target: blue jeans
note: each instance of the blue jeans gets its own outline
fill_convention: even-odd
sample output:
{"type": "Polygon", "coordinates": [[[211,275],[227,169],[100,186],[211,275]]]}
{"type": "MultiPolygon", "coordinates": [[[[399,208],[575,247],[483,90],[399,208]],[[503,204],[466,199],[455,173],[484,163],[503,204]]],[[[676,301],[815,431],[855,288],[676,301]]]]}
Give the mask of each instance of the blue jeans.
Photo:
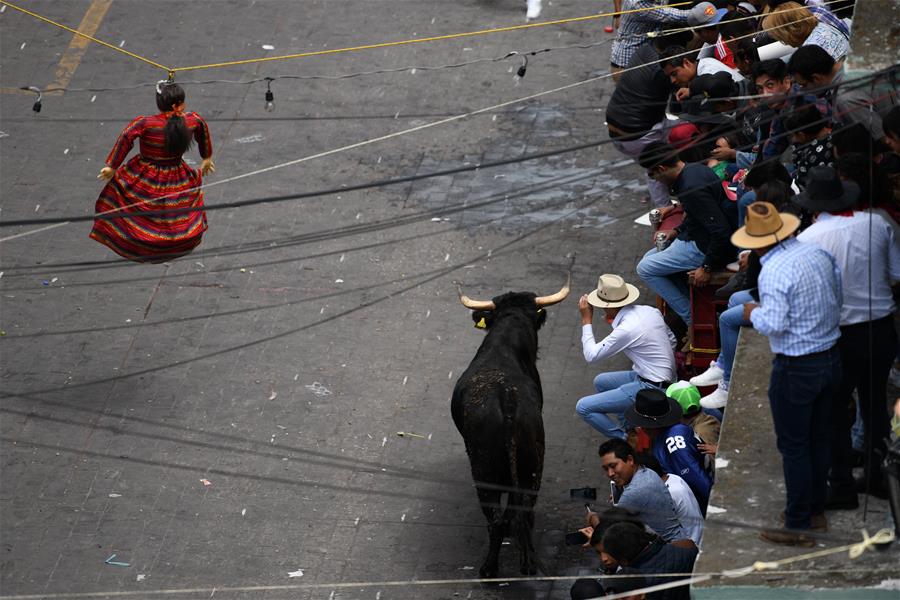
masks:
{"type": "Polygon", "coordinates": [[[656,388],[651,384],[640,380],[636,372],[632,370],[603,373],[596,376],[593,383],[595,388],[598,393],[581,398],[576,405],[576,412],[590,425],[608,438],[626,439],[626,432],[627,426],[624,415],[625,410],[633,404],[638,390],[645,388],[656,388]],[[614,421],[608,414],[615,414],[619,422],[614,421]]]}
{"type": "Polygon", "coordinates": [[[690,293],[687,280],[684,274],[701,266],[706,255],[699,250],[694,242],[676,239],[660,253],[655,247],[648,251],[637,265],[636,270],[640,278],[676,312],[686,324],[690,325],[690,293]]]}
{"type": "Polygon", "coordinates": [[[831,456],[831,410],[832,396],[837,390],[841,375],[840,352],[835,344],[830,350],[806,356],[792,357],[775,355],[769,388],[769,398],[778,449],[782,456],[786,492],[785,527],[795,529],[809,529],[811,514],[823,513],[827,479],[831,456]]]}
{"type": "Polygon", "coordinates": [[[753,190],[748,190],[737,199],[738,227],[742,227],[745,223],[745,218],[747,207],[752,203],[756,201],[756,192],[753,190]]]}
{"type": "Polygon", "coordinates": [[[716,363],[724,372],[723,380],[727,384],[730,380],[740,327],[751,326],[751,322],[743,320],[743,304],[749,302],[756,302],[748,290],[744,290],[733,293],[728,302],[728,309],[722,312],[719,317],[719,330],[721,346],[721,350],[716,363]]]}

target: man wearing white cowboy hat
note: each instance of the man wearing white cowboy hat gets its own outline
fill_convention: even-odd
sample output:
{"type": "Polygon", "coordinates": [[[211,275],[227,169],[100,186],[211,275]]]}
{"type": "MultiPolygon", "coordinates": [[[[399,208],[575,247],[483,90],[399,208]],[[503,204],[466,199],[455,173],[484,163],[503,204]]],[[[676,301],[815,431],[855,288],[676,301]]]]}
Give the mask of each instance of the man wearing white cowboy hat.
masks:
{"type": "Polygon", "coordinates": [[[575,411],[590,425],[609,438],[625,439],[624,413],[633,403],[638,390],[651,387],[663,389],[677,377],[673,350],[675,337],[666,325],[660,312],[654,307],[633,304],[639,297],[638,288],[625,282],[620,275],[604,274],[599,277],[596,289],[580,298],[579,302],[582,324],[582,343],[584,359],[589,363],[605,359],[622,351],[633,363],[633,370],[599,373],[594,380],[595,394],[579,399],[575,411]],[[595,339],[592,325],[593,307],[603,308],[607,322],[613,327],[612,333],[598,343],[595,339]],[[609,417],[611,413],[618,417],[618,422],[609,417]]]}
{"type": "Polygon", "coordinates": [[[840,357],[837,346],[842,298],[841,272],[833,257],[817,246],[799,241],[791,235],[799,228],[799,219],[794,215],[778,212],[772,204],[757,201],[748,207],[745,224],[732,235],[733,245],[751,249],[761,257],[761,270],[758,282],[760,302],[744,304],[744,317],[759,331],[768,337],[774,358],[768,393],[778,449],[782,456],[786,493],[783,529],[764,530],[760,535],[763,540],[778,544],[812,546],[816,540],[804,534],[804,530],[828,528],[824,513],[827,477],[830,464],[831,402],[840,380],[840,357]]]}

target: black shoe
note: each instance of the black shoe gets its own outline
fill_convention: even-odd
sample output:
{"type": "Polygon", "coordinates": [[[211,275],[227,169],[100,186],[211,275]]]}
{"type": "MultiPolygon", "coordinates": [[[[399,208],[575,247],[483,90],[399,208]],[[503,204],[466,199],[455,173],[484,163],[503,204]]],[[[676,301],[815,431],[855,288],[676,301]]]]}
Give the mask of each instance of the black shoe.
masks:
{"type": "Polygon", "coordinates": [[[833,493],[829,488],[824,505],[825,510],[856,510],[859,506],[858,497],[856,493],[852,492],[837,494],[833,493]]]}
{"type": "Polygon", "coordinates": [[[746,271],[740,271],[731,276],[731,277],[726,284],[715,291],[715,297],[718,299],[727,300],[735,292],[747,289],[747,275],[746,271]]]}
{"type": "Polygon", "coordinates": [[[680,348],[688,331],[688,325],[682,320],[678,314],[671,310],[667,310],[664,319],[665,323],[672,331],[678,343],[677,346],[680,348]]]}

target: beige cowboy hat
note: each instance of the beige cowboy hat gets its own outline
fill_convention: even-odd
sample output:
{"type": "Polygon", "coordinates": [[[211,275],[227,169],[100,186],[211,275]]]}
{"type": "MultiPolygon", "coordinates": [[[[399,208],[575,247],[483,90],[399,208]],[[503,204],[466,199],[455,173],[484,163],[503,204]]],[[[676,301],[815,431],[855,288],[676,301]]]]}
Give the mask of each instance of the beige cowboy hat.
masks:
{"type": "Polygon", "coordinates": [[[746,212],[745,225],[733,233],[731,237],[732,244],[740,248],[751,249],[763,248],[777,244],[787,238],[797,230],[800,224],[799,217],[789,213],[779,213],[772,203],[764,202],[756,202],[749,205],[746,212]]]}
{"type": "Polygon", "coordinates": [[[638,299],[640,291],[634,286],[625,282],[621,276],[613,274],[604,274],[599,277],[597,288],[588,294],[588,302],[592,305],[599,308],[616,308],[625,306],[632,303],[638,299]]]}

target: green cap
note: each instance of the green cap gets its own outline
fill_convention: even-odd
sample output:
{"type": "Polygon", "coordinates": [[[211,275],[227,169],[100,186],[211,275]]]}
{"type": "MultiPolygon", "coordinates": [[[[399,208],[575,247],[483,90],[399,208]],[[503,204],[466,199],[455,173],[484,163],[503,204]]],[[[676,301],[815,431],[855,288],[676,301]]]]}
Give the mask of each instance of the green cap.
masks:
{"type": "Polygon", "coordinates": [[[700,400],[701,396],[697,387],[683,380],[674,383],[669,386],[666,391],[666,395],[676,400],[682,408],[683,414],[691,413],[700,408],[700,400]]]}

